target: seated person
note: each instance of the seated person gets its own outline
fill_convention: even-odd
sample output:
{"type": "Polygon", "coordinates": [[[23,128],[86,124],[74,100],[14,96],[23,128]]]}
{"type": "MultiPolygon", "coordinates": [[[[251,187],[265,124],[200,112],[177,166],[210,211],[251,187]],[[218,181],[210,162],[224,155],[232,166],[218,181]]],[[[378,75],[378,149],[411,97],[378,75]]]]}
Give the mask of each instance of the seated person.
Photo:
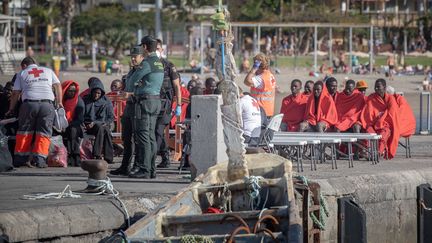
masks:
{"type": "Polygon", "coordinates": [[[369,133],[376,133],[382,136],[379,142],[379,152],[381,156],[391,159],[395,156],[400,135],[399,128],[399,108],[393,95],[386,94],[386,81],[383,79],[378,79],[375,83],[375,93],[369,95],[365,106],[360,117],[363,128],[369,133]]]}
{"type": "Polygon", "coordinates": [[[416,127],[416,120],[412,109],[407,101],[404,96],[400,94],[396,94],[394,88],[388,85],[386,90],[388,94],[393,95],[399,108],[398,112],[400,120],[399,121],[399,126],[400,124],[399,130],[401,138],[402,137],[409,137],[415,133],[416,127]]]}
{"type": "Polygon", "coordinates": [[[328,77],[325,82],[327,90],[329,94],[333,99],[336,102],[337,97],[339,93],[338,91],[337,93],[338,84],[337,80],[333,77],[328,77]]]}
{"type": "Polygon", "coordinates": [[[355,133],[360,133],[361,128],[360,117],[361,112],[364,108],[365,102],[364,96],[359,91],[355,89],[355,80],[347,80],[344,91],[338,94],[338,97],[335,103],[338,115],[338,122],[335,126],[335,131],[340,132],[351,131],[355,133]]]}
{"type": "Polygon", "coordinates": [[[65,111],[67,120],[69,125],[66,130],[62,135],[68,152],[68,164],[71,166],[80,166],[81,161],[80,158],[80,138],[82,138],[82,132],[81,125],[84,121],[84,102],[79,95],[79,84],[72,80],[67,80],[62,83],[63,100],[63,104],[65,111]]]}
{"type": "Polygon", "coordinates": [[[109,163],[113,163],[113,148],[110,127],[114,117],[112,103],[105,97],[105,93],[103,85],[99,78],[92,81],[90,88],[91,89],[90,93],[84,97],[85,110],[84,115],[84,126],[86,133],[95,136],[95,140],[92,154],[94,159],[102,159],[102,153],[104,156],[104,160],[109,163]]]}
{"type": "Polygon", "coordinates": [[[261,114],[261,110],[257,100],[246,93],[243,93],[240,88],[240,109],[242,117],[243,124],[242,129],[243,127],[243,136],[245,139],[245,144],[252,146],[257,146],[259,143],[262,121],[261,114]]]}
{"type": "Polygon", "coordinates": [[[327,91],[327,90],[322,81],[317,81],[314,85],[313,92],[313,96],[310,96],[307,103],[305,112],[304,117],[304,121],[300,125],[299,132],[309,131],[324,132],[332,126],[334,126],[338,121],[336,107],[332,98],[327,91]]]}
{"type": "Polygon", "coordinates": [[[366,96],[366,91],[368,87],[368,86],[367,82],[363,80],[359,80],[356,84],[356,88],[359,92],[365,96],[366,96]]]}
{"type": "Polygon", "coordinates": [[[204,95],[213,94],[217,87],[217,82],[214,78],[210,77],[205,80],[205,86],[204,95]]]}
{"type": "MultiPolygon", "coordinates": [[[[121,117],[126,106],[126,99],[125,99],[121,101],[113,101],[112,102],[114,113],[114,120],[116,121],[114,125],[116,126],[117,124],[117,119],[121,119],[118,117],[121,117]],[[120,102],[121,104],[120,106],[121,108],[119,112],[118,109],[117,102],[120,102]]],[[[115,96],[120,95],[120,92],[123,91],[124,88],[123,83],[120,79],[116,79],[112,81],[111,84],[110,89],[111,87],[111,92],[110,92],[105,95],[110,96],[115,96]]]]}
{"type": "Polygon", "coordinates": [[[90,87],[85,90],[81,92],[82,93],[78,95],[82,98],[90,93],[91,89],[90,88],[91,85],[94,80],[98,80],[100,81],[99,79],[95,77],[90,77],[92,78],[89,78],[87,82],[88,83],[88,87],[90,87]]]}
{"type": "Polygon", "coordinates": [[[313,87],[314,85],[314,81],[310,80],[306,81],[304,88],[304,92],[302,93],[308,97],[312,94],[313,87]]]}
{"type": "MultiPolygon", "coordinates": [[[[13,86],[13,82],[7,82],[4,87],[3,92],[0,96],[0,120],[11,118],[12,117],[7,117],[6,114],[8,111],[12,96],[13,86]]],[[[15,136],[17,132],[18,128],[18,121],[15,121],[15,122],[7,124],[4,127],[6,131],[5,130],[5,135],[8,136],[15,136]]],[[[11,139],[9,141],[8,139],[8,144],[9,150],[13,159],[14,157],[15,140],[11,139]]],[[[15,108],[14,113],[13,111],[14,116],[18,117],[18,114],[21,103],[21,99],[19,99],[15,108]]]]}
{"type": "Polygon", "coordinates": [[[308,96],[301,92],[302,83],[299,79],[294,79],[291,83],[291,92],[292,94],[286,97],[282,100],[282,104],[281,106],[280,113],[284,115],[282,120],[281,129],[283,131],[295,132],[299,130],[299,125],[303,120],[307,102],[308,100],[308,96]]]}

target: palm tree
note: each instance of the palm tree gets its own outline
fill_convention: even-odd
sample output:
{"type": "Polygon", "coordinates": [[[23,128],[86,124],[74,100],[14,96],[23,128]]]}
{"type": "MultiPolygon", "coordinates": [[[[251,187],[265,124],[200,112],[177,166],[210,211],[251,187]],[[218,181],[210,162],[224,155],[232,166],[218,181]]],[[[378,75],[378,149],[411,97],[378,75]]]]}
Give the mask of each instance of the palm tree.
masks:
{"type": "Polygon", "coordinates": [[[70,67],[71,65],[72,44],[71,41],[71,25],[75,10],[75,0],[66,0],[62,1],[62,11],[66,21],[66,32],[67,56],[67,66],[70,67]]]}

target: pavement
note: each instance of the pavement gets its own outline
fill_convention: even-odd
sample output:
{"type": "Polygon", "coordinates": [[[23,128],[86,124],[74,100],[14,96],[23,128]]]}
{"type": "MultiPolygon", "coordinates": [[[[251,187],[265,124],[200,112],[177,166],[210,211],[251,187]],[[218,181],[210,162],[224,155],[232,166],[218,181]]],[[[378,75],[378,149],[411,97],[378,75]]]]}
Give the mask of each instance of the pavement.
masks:
{"type": "MultiPolygon", "coordinates": [[[[82,190],[87,186],[86,181],[89,174],[76,166],[67,168],[48,168],[44,169],[30,168],[18,168],[11,172],[0,173],[0,235],[7,236],[11,242],[53,238],[74,235],[82,235],[91,233],[111,231],[126,226],[123,211],[118,201],[108,195],[101,196],[89,195],[84,195],[80,198],[76,199],[71,198],[61,199],[23,200],[23,196],[39,193],[61,192],[68,185],[74,190],[82,190]]],[[[190,183],[189,173],[184,171],[180,175],[177,169],[179,163],[173,163],[170,168],[157,170],[157,179],[134,179],[123,176],[109,176],[115,188],[120,192],[119,196],[126,206],[132,223],[168,200],[182,188],[186,187],[190,183]]],[[[117,168],[120,164],[120,158],[115,158],[115,164],[110,165],[110,169],[117,168]]],[[[92,239],[84,242],[95,242],[92,239]]],[[[77,240],[71,238],[72,242],[77,240]]]]}

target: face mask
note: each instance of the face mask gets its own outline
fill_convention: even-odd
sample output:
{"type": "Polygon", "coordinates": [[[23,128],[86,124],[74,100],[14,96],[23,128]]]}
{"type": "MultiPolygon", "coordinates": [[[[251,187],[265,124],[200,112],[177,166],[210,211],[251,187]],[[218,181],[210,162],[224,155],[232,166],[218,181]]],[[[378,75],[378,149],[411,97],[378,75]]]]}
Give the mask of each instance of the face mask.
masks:
{"type": "Polygon", "coordinates": [[[161,59],[162,55],[160,51],[156,51],[156,55],[157,55],[159,59],[160,57],[161,59]]]}

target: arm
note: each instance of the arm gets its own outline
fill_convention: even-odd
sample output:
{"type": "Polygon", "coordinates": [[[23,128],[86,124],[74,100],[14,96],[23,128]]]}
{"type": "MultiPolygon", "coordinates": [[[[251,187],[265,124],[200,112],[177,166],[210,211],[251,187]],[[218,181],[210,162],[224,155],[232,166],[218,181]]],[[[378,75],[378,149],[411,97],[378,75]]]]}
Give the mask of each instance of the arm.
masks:
{"type": "Polygon", "coordinates": [[[176,98],[177,98],[177,104],[181,104],[182,102],[182,97],[180,84],[180,80],[178,78],[172,81],[174,86],[176,98]]]}
{"type": "Polygon", "coordinates": [[[5,115],[7,116],[12,115],[18,101],[20,97],[21,93],[21,91],[19,90],[14,90],[12,94],[11,101],[10,103],[8,112],[5,115]]]}
{"type": "Polygon", "coordinates": [[[255,75],[255,73],[258,69],[254,67],[253,67],[246,76],[244,82],[244,84],[250,87],[254,85],[254,83],[252,79],[255,75]]]}
{"type": "Polygon", "coordinates": [[[55,96],[56,102],[58,106],[59,107],[63,107],[62,100],[63,95],[62,94],[62,89],[60,83],[57,83],[53,84],[53,85],[55,92],[56,95],[55,96]]]}

